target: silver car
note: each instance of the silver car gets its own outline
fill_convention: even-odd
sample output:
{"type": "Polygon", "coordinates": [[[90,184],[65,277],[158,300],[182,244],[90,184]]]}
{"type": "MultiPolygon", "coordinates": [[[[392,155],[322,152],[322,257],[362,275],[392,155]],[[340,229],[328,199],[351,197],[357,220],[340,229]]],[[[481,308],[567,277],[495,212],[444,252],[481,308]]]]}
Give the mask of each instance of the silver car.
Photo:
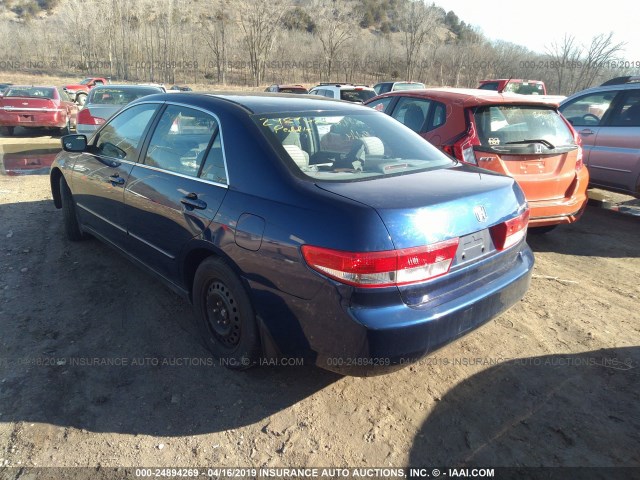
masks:
{"type": "Polygon", "coordinates": [[[112,116],[130,102],[144,96],[165,92],[163,88],[159,86],[141,85],[116,85],[110,84],[108,85],[95,87],[90,92],[83,108],[78,114],[77,119],[77,134],[91,135],[112,116]]]}
{"type": "Polygon", "coordinates": [[[579,92],[565,99],[560,105],[560,110],[577,131],[582,141],[584,163],[588,166],[591,185],[640,197],[640,76],[627,76],[612,79],[602,85],[579,92]]]}

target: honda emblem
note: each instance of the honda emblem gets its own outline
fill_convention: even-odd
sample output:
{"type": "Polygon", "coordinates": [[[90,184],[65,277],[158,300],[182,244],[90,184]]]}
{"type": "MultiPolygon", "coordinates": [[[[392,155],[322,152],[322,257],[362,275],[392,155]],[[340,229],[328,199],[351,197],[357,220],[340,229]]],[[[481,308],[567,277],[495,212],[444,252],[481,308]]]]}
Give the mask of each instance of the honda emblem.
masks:
{"type": "Polygon", "coordinates": [[[479,222],[484,222],[487,220],[488,216],[486,210],[483,205],[479,205],[473,208],[476,217],[479,222]]]}

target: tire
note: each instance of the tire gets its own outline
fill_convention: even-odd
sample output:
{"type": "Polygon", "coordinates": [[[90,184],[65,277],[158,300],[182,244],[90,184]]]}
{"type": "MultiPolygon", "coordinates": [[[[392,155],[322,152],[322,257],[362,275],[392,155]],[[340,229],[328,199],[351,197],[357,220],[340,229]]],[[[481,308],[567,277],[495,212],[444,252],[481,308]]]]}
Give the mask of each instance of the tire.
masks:
{"type": "Polygon", "coordinates": [[[59,130],[59,134],[62,136],[67,135],[71,133],[70,123],[70,119],[71,118],[67,117],[67,121],[65,127],[60,128],[59,130]]]}
{"type": "Polygon", "coordinates": [[[63,215],[63,220],[66,234],[68,239],[72,241],[80,241],[86,239],[87,235],[82,232],[78,221],[76,209],[72,194],[64,177],[65,176],[61,176],[59,185],[60,191],[63,215]]]}
{"type": "Polygon", "coordinates": [[[11,126],[7,126],[9,127],[6,127],[6,131],[8,136],[13,136],[15,128],[16,127],[11,126]]]}
{"type": "Polygon", "coordinates": [[[558,225],[549,225],[551,226],[533,227],[529,227],[528,232],[535,235],[539,235],[548,233],[554,230],[558,225]]]}
{"type": "Polygon", "coordinates": [[[260,338],[252,305],[248,294],[238,277],[222,259],[210,257],[204,260],[196,271],[193,288],[193,302],[201,335],[207,348],[228,368],[236,370],[246,369],[256,364],[261,353],[260,338]]]}

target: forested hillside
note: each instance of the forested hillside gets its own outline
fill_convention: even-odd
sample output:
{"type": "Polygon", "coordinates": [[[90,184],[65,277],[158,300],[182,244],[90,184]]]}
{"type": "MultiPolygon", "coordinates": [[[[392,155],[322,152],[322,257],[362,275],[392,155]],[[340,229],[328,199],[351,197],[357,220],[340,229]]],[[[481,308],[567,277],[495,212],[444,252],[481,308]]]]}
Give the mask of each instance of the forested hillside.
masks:
{"type": "Polygon", "coordinates": [[[569,93],[608,78],[626,73],[624,69],[610,67],[610,62],[620,53],[622,45],[616,44],[611,34],[595,32],[593,44],[582,46],[569,36],[561,44],[549,45],[547,53],[533,53],[525,46],[490,40],[473,26],[473,19],[464,19],[464,12],[448,12],[434,4],[426,4],[416,0],[135,0],[3,0],[0,4],[0,71],[42,72],[74,76],[89,74],[110,76],[114,79],[142,81],[255,85],[285,82],[313,83],[321,80],[372,83],[385,79],[411,79],[432,85],[475,86],[482,78],[533,78],[545,80],[553,93],[569,93]]]}

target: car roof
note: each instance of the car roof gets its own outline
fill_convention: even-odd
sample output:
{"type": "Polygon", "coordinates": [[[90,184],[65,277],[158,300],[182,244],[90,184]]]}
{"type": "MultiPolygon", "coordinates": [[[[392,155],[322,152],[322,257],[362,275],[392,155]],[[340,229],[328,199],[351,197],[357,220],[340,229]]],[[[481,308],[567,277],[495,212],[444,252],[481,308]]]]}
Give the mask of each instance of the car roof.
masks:
{"type": "Polygon", "coordinates": [[[424,97],[444,101],[456,101],[466,107],[475,106],[499,104],[543,105],[548,106],[557,107],[558,101],[545,98],[540,98],[530,95],[521,95],[513,93],[500,93],[490,90],[459,88],[452,88],[445,87],[441,88],[434,88],[389,92],[374,98],[401,96],[424,97]]]}
{"type": "Polygon", "coordinates": [[[583,90],[577,92],[569,96],[560,103],[563,104],[575,98],[586,94],[604,92],[610,91],[627,90],[640,89],[640,82],[629,82],[631,83],[626,83],[607,85],[602,85],[593,87],[583,90]]]}
{"type": "Polygon", "coordinates": [[[208,104],[210,105],[216,101],[223,101],[234,104],[251,114],[260,114],[284,112],[322,111],[335,112],[345,112],[353,110],[361,110],[365,112],[371,112],[370,108],[356,104],[312,95],[288,94],[265,92],[182,92],[177,100],[175,94],[166,93],[150,95],[136,101],[136,102],[155,101],[166,101],[204,107],[208,104]]]}

